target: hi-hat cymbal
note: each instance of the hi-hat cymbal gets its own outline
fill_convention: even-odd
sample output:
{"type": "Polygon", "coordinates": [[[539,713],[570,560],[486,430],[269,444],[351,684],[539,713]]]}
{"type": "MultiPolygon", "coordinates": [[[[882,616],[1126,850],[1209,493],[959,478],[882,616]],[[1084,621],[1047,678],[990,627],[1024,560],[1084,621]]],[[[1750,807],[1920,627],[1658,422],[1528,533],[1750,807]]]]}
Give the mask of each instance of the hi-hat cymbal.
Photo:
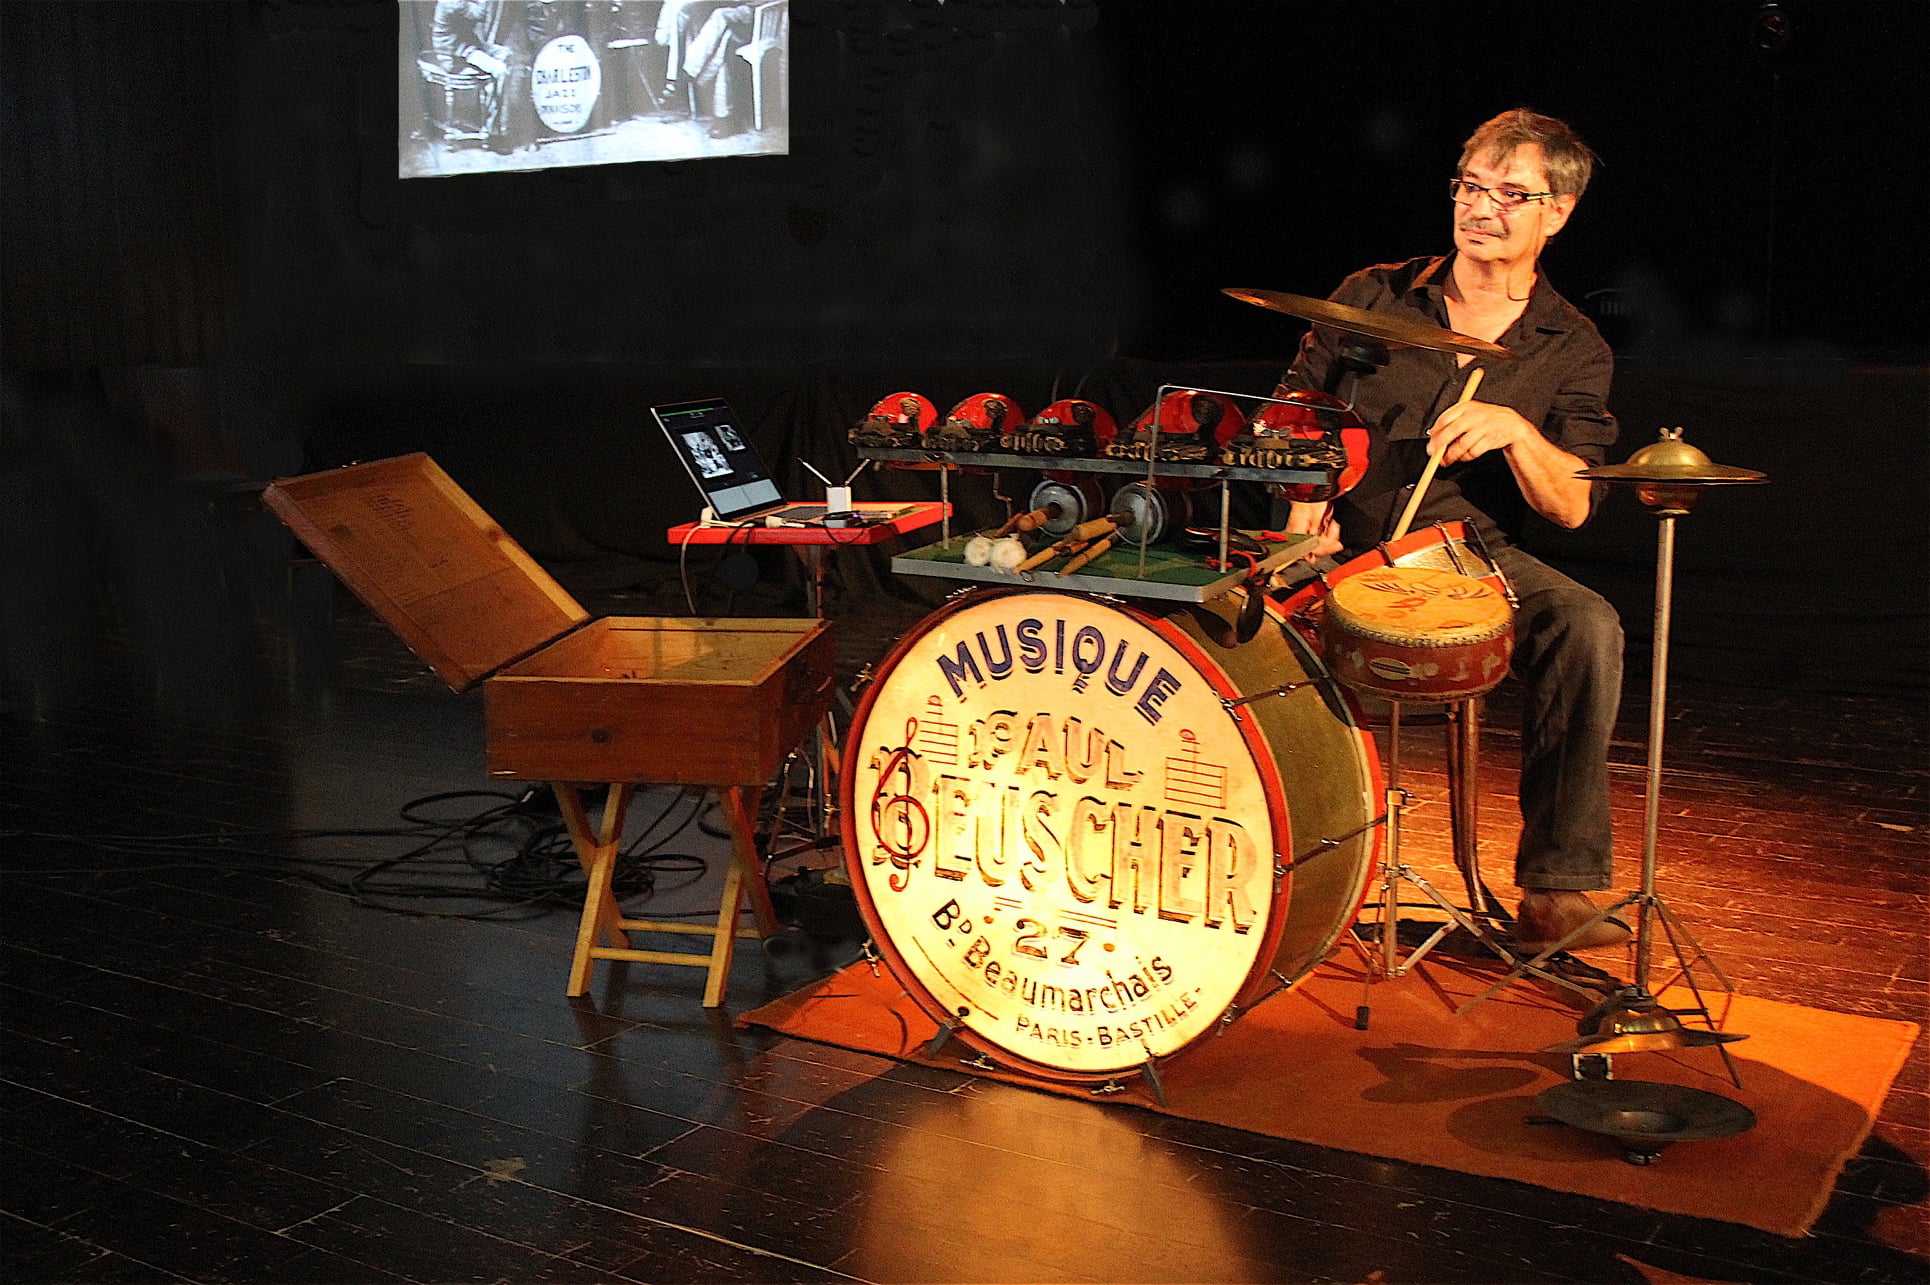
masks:
{"type": "Polygon", "coordinates": [[[1234,299],[1381,341],[1387,344],[1511,360],[1513,354],[1501,346],[1397,314],[1374,312],[1324,300],[1259,289],[1225,288],[1222,292],[1234,299]]]}

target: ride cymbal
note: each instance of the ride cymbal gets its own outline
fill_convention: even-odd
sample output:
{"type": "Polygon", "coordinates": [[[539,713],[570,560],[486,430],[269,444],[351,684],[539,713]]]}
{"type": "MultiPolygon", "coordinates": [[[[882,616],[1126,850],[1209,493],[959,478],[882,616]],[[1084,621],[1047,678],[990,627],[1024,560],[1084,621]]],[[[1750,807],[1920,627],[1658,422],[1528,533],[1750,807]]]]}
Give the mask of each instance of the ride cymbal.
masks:
{"type": "Polygon", "coordinates": [[[1514,355],[1502,346],[1396,314],[1374,312],[1324,300],[1259,289],[1226,288],[1221,292],[1234,299],[1395,345],[1509,360],[1514,355]]]}

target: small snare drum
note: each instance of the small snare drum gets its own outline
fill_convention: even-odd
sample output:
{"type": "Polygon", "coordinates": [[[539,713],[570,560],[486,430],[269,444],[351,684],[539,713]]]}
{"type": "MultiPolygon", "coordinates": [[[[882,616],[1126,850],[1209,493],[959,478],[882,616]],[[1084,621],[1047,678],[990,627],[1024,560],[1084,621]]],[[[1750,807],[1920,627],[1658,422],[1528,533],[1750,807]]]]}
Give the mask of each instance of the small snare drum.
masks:
{"type": "Polygon", "coordinates": [[[1512,611],[1504,595],[1488,582],[1430,567],[1392,565],[1364,571],[1333,585],[1321,623],[1322,646],[1328,665],[1341,682],[1393,701],[1443,703],[1468,699],[1489,692],[1508,671],[1513,647],[1512,611]]]}

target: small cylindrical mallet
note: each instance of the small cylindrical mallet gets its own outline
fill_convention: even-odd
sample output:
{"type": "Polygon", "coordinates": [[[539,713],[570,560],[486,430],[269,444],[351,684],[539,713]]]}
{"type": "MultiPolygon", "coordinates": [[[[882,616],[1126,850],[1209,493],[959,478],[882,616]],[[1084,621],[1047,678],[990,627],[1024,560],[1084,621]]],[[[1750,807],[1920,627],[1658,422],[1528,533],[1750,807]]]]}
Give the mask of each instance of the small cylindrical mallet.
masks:
{"type": "Polygon", "coordinates": [[[1021,563],[1017,570],[1029,571],[1084,545],[1097,538],[1111,535],[1117,527],[1113,519],[1109,516],[1092,519],[1074,528],[1058,541],[1021,563]]]}
{"type": "Polygon", "coordinates": [[[1066,550],[1060,543],[1054,543],[1033,554],[1018,564],[1016,570],[1021,572],[1033,570],[1062,555],[1066,550]]]}
{"type": "Polygon", "coordinates": [[[1069,561],[1057,574],[1062,577],[1069,575],[1085,566],[1109,550],[1113,543],[1113,536],[1109,535],[1093,542],[1069,561]]]}
{"type": "Polygon", "coordinates": [[[1015,515],[996,531],[996,536],[1002,536],[1016,532],[1029,532],[1047,523],[1055,515],[1052,506],[1046,506],[1015,515]]]}

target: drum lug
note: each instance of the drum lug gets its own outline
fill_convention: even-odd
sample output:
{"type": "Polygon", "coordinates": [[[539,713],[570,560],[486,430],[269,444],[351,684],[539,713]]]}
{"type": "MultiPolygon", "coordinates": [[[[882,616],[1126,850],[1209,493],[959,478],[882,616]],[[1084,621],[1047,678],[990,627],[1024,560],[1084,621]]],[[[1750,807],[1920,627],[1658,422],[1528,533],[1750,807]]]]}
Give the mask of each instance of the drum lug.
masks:
{"type": "Polygon", "coordinates": [[[1146,1048],[1147,1058],[1140,1068],[1140,1072],[1147,1082],[1158,1104],[1164,1109],[1168,1104],[1157,1068],[1158,1059],[1142,1041],[1142,1047],[1146,1048]]]}
{"type": "Polygon", "coordinates": [[[924,1050],[924,1055],[928,1058],[936,1058],[954,1033],[969,1014],[969,1010],[961,1007],[954,1016],[947,1018],[939,1027],[937,1031],[924,1050]]]}
{"type": "Polygon", "coordinates": [[[861,667],[854,676],[848,689],[849,693],[856,694],[861,692],[875,680],[875,665],[868,662],[861,667]]]}

